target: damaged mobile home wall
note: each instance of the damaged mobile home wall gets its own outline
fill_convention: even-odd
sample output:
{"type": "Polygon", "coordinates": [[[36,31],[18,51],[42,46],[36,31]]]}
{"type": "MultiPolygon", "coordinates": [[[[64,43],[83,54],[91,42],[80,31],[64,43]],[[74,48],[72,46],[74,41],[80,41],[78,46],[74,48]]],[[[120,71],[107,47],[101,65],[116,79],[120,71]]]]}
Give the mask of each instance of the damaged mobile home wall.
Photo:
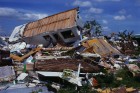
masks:
{"type": "Polygon", "coordinates": [[[12,33],[10,37],[9,38],[10,43],[11,42],[16,41],[20,39],[23,33],[26,26],[26,24],[21,25],[16,27],[15,28],[12,33]]]}
{"type": "MultiPolygon", "coordinates": [[[[55,45],[59,40],[65,44],[72,43],[79,39],[80,39],[80,35],[82,27],[81,28],[82,24],[78,14],[78,8],[75,8],[70,10],[67,11],[52,15],[36,21],[28,23],[25,27],[25,28],[22,35],[23,38],[22,39],[27,43],[36,45],[39,44],[43,44],[45,46],[49,46],[52,42],[55,45]]],[[[11,36],[10,41],[13,40],[13,36],[14,38],[16,34],[20,32],[20,30],[21,26],[17,26],[19,27],[16,27],[11,36]]],[[[19,39],[16,36],[15,40],[19,39]]]]}

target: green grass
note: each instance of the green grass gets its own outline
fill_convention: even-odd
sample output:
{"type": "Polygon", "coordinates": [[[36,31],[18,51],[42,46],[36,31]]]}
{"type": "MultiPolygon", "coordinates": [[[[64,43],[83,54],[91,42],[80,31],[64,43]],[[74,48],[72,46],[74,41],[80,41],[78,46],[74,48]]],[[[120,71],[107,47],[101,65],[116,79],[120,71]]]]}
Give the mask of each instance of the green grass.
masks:
{"type": "Polygon", "coordinates": [[[112,83],[112,86],[117,87],[122,86],[120,85],[125,85],[126,87],[130,87],[139,88],[140,86],[140,80],[138,78],[140,77],[133,77],[132,73],[126,68],[122,68],[124,69],[120,69],[116,74],[115,77],[121,77],[122,79],[123,80],[119,81],[115,79],[112,83]]]}
{"type": "Polygon", "coordinates": [[[96,80],[98,81],[99,85],[98,87],[100,88],[111,87],[109,88],[114,88],[122,86],[132,87],[136,88],[140,88],[140,81],[139,77],[133,77],[132,73],[126,68],[122,68],[124,69],[120,69],[120,70],[115,73],[117,74],[106,73],[106,75],[105,76],[101,75],[95,76],[96,80]],[[121,77],[123,79],[121,80],[117,80],[117,77],[121,77]]]}
{"type": "Polygon", "coordinates": [[[71,87],[67,88],[63,88],[58,91],[58,93],[99,93],[96,91],[91,89],[91,87],[87,85],[83,85],[85,86],[80,87],[79,92],[76,90],[74,90],[76,89],[71,87]]]}

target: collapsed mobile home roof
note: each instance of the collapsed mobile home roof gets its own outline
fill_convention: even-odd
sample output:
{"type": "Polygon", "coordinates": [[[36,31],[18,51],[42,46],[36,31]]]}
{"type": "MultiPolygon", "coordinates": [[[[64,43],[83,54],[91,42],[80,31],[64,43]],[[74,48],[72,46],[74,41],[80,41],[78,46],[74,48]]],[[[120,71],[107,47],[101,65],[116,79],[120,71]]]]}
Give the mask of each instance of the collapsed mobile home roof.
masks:
{"type": "Polygon", "coordinates": [[[118,50],[113,47],[103,38],[95,38],[93,39],[84,41],[83,43],[82,41],[82,45],[86,48],[83,52],[96,53],[102,56],[103,57],[111,55],[117,55],[115,54],[120,55],[122,54],[118,51],[118,50]]]}
{"type": "Polygon", "coordinates": [[[78,8],[75,8],[67,11],[52,15],[42,19],[29,23],[27,25],[24,31],[23,36],[28,37],[34,36],[45,32],[50,32],[60,30],[58,29],[63,29],[70,28],[74,26],[76,26],[77,14],[78,8]]]}

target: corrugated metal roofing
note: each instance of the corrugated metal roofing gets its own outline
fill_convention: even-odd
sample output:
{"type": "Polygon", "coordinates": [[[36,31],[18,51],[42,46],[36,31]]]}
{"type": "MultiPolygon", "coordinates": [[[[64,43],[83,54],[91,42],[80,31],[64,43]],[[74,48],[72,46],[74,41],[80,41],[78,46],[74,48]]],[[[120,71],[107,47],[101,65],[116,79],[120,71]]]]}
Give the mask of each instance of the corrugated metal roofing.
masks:
{"type": "Polygon", "coordinates": [[[28,24],[27,25],[24,31],[24,32],[23,36],[28,37],[34,36],[44,32],[52,31],[56,31],[60,29],[63,29],[72,27],[76,25],[76,21],[75,23],[77,17],[75,16],[77,16],[77,12],[78,8],[76,8],[71,10],[70,10],[56,14],[47,17],[34,22],[32,22],[28,24]]]}

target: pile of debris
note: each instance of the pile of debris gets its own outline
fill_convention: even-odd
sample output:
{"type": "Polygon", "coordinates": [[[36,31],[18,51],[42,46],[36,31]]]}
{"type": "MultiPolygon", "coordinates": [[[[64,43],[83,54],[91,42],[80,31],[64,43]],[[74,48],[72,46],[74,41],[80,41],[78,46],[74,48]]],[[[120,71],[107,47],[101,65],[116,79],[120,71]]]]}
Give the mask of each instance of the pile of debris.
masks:
{"type": "MultiPolygon", "coordinates": [[[[72,84],[77,87],[77,89],[84,85],[88,85],[92,87],[91,91],[92,90],[97,90],[98,92],[105,93],[98,90],[97,88],[102,87],[108,88],[107,84],[102,86],[103,81],[97,77],[106,77],[110,78],[109,74],[116,76],[114,80],[123,80],[123,77],[117,77],[117,72],[125,68],[132,74],[132,77],[140,77],[140,70],[139,66],[140,58],[138,55],[133,60],[131,55],[126,55],[120,52],[120,50],[111,45],[107,39],[103,36],[99,37],[85,37],[83,33],[83,26],[80,21],[77,8],[70,10],[57,14],[20,26],[16,27],[10,37],[7,45],[1,46],[0,53],[0,81],[3,82],[2,86],[0,86],[0,90],[10,89],[14,86],[19,85],[18,87],[22,85],[22,88],[29,87],[41,86],[40,89],[44,91],[38,91],[42,93],[47,93],[49,90],[45,91],[43,86],[45,85],[49,88],[50,85],[55,90],[50,90],[55,92],[62,88],[68,84],[72,84]],[[5,81],[8,87],[4,84],[5,81]],[[8,84],[14,82],[12,84],[8,84]]],[[[115,89],[106,93],[118,93],[119,89],[115,89]]],[[[136,84],[140,85],[140,81],[136,84]]],[[[125,92],[119,92],[122,93],[126,93],[126,89],[125,92]]],[[[114,81],[107,83],[110,84],[114,81]]],[[[134,87],[132,86],[126,86],[127,87],[134,87]]],[[[117,87],[122,86],[118,85],[117,87]]]]}

